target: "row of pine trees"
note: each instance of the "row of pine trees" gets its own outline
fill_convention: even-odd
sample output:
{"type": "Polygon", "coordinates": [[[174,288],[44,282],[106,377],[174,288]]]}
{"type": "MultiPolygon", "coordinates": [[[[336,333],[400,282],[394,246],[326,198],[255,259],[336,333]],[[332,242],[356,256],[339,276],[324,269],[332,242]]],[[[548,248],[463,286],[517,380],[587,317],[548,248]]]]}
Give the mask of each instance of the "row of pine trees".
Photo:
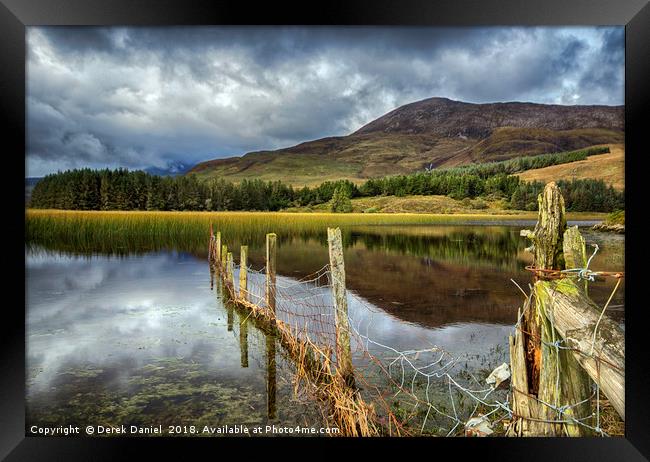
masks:
{"type": "MultiPolygon", "coordinates": [[[[518,176],[499,173],[489,176],[475,170],[458,168],[372,179],[358,186],[347,180],[327,181],[316,187],[294,188],[279,181],[245,180],[237,184],[222,179],[200,180],[195,176],[162,177],[149,174],[142,171],[76,169],[49,175],[37,183],[33,190],[29,206],[35,208],[45,208],[79,210],[201,210],[209,211],[240,210],[278,211],[290,207],[304,207],[330,203],[330,209],[335,212],[348,212],[352,210],[350,199],[356,197],[423,195],[444,195],[457,199],[484,197],[503,200],[507,207],[520,210],[537,210],[537,196],[545,185],[540,182],[527,183],[520,180],[518,176]]],[[[567,210],[609,212],[624,208],[624,194],[607,185],[601,180],[574,180],[557,182],[564,195],[567,210]]]]}
{"type": "Polygon", "coordinates": [[[240,210],[277,211],[297,204],[304,205],[325,203],[331,200],[337,188],[348,198],[359,191],[350,181],[326,182],[315,188],[305,188],[297,190],[279,181],[245,180],[237,184],[220,179],[201,181],[193,175],[173,177],[160,177],[140,171],[129,171],[125,169],[107,170],[76,169],[49,175],[40,180],[33,189],[29,206],[35,208],[44,208],[78,210],[203,210],[207,211],[240,210]]]}

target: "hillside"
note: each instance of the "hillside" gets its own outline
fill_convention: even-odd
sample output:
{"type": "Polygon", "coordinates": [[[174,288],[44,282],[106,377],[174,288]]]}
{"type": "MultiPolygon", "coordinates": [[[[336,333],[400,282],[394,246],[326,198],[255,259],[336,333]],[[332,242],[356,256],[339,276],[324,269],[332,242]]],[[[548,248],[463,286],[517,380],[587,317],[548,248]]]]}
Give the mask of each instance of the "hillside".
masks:
{"type": "Polygon", "coordinates": [[[582,178],[601,179],[618,190],[624,189],[625,181],[624,160],[625,158],[624,147],[621,143],[616,145],[609,145],[610,153],[591,156],[584,160],[565,164],[555,165],[539,169],[531,170],[518,174],[520,178],[526,181],[540,181],[545,182],[563,180],[570,180],[574,178],[582,178]]]}
{"type": "Polygon", "coordinates": [[[518,156],[571,150],[593,145],[623,142],[623,106],[567,106],[512,102],[506,103],[476,104],[460,102],[442,98],[431,98],[402,106],[369,123],[350,135],[325,138],[274,151],[261,151],[224,159],[215,159],[197,164],[189,171],[202,178],[221,177],[235,181],[251,178],[283,181],[297,186],[317,184],[331,179],[348,179],[359,182],[367,178],[418,171],[428,167],[450,166],[507,159],[518,156]]]}
{"type": "MultiPolygon", "coordinates": [[[[458,200],[446,196],[436,195],[431,196],[411,195],[402,197],[392,196],[383,196],[356,198],[351,200],[353,213],[423,213],[464,215],[468,217],[490,215],[523,219],[535,219],[538,212],[507,209],[505,200],[476,199],[458,200]]],[[[569,218],[573,220],[603,220],[607,214],[596,212],[568,212],[569,218]]],[[[330,203],[326,203],[310,207],[292,207],[282,210],[286,212],[330,212],[330,203]]]]}

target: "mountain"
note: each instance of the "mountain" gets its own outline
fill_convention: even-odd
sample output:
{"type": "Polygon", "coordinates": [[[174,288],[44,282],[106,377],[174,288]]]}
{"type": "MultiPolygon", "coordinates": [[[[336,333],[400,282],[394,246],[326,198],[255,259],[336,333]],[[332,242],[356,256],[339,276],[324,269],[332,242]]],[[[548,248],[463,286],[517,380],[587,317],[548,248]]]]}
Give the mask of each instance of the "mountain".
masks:
{"type": "Polygon", "coordinates": [[[346,136],[324,138],[273,151],[252,152],[239,157],[211,160],[197,164],[189,172],[203,178],[222,177],[235,181],[246,179],[281,180],[295,185],[316,184],[326,180],[346,178],[356,182],[371,177],[419,171],[427,167],[444,167],[509,159],[518,156],[573,150],[597,144],[624,143],[624,106],[566,106],[517,102],[476,104],[435,97],[401,106],[346,136]]]}

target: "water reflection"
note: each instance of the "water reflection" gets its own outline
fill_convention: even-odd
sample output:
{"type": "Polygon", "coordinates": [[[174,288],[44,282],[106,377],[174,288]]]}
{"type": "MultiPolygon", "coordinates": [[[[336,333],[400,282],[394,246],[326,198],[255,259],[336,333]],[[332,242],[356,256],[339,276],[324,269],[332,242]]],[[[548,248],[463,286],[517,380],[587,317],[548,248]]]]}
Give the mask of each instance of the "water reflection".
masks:
{"type": "Polygon", "coordinates": [[[232,424],[255,425],[277,420],[287,424],[321,424],[320,410],[311,404],[295,402],[291,383],[292,371],[288,364],[272,359],[264,333],[255,329],[250,331],[244,318],[225,306],[222,300],[209,290],[207,264],[183,253],[165,253],[121,259],[102,257],[81,259],[32,253],[28,258],[27,361],[27,423],[59,425],[75,424],[210,425],[232,424]],[[274,391],[278,409],[266,402],[270,380],[279,382],[269,388],[274,391]],[[273,364],[273,371],[266,369],[269,363],[273,364]]]}
{"type": "MultiPolygon", "coordinates": [[[[273,421],[320,425],[321,413],[313,404],[295,402],[292,387],[292,371],[273,338],[267,335],[246,315],[221,300],[221,280],[208,270],[206,250],[200,246],[139,254],[90,253],[65,246],[40,246],[31,242],[27,254],[27,353],[28,393],[27,422],[56,425],[83,424],[178,424],[237,424],[252,425],[273,421]]],[[[351,293],[350,315],[355,327],[378,342],[400,349],[439,347],[466,358],[474,368],[484,368],[507,359],[507,340],[523,297],[511,279],[526,288],[532,277],[523,270],[531,258],[524,250],[527,242],[518,236],[521,226],[453,226],[399,226],[357,227],[344,231],[347,286],[351,293]]],[[[279,285],[318,271],[329,259],[324,235],[303,234],[278,237],[277,268],[279,285]]],[[[588,243],[599,243],[600,250],[592,262],[592,270],[624,270],[624,237],[584,231],[588,243]]],[[[239,244],[249,244],[249,264],[258,269],[264,266],[264,242],[243,242],[233,239],[227,243],[238,261],[239,244]]],[[[601,305],[610,294],[614,280],[591,284],[590,295],[601,305]]],[[[624,290],[620,288],[607,313],[624,322],[624,290]]],[[[256,275],[250,274],[250,285],[254,286],[256,275]]]]}
{"type": "Polygon", "coordinates": [[[274,419],[276,415],[276,384],[277,380],[276,377],[277,373],[276,366],[276,339],[271,335],[266,335],[266,351],[267,383],[267,414],[269,419],[274,419]]]}

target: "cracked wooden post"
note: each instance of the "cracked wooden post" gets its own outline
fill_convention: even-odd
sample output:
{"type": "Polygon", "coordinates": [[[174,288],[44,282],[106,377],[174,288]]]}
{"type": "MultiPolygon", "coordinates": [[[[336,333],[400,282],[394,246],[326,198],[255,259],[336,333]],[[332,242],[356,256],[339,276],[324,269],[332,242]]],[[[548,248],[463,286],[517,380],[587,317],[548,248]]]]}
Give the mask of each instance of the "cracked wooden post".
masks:
{"type": "MultiPolygon", "coordinates": [[[[563,250],[566,269],[582,268],[586,268],[588,260],[586,250],[586,243],[577,226],[574,226],[567,229],[564,234],[563,243],[563,250]]],[[[582,283],[585,295],[588,295],[588,281],[586,280],[582,283]]]]}
{"type": "Polygon", "coordinates": [[[342,238],[340,228],[328,228],[328,241],[330,264],[330,269],[332,280],[332,291],[335,308],[336,334],[336,347],[337,369],[348,385],[354,386],[354,380],[350,340],[350,331],[345,281],[345,273],[342,238]]]}
{"type": "MultiPolygon", "coordinates": [[[[565,403],[580,403],[565,411],[565,415],[578,418],[592,415],[591,394],[591,381],[588,375],[576,359],[571,351],[564,349],[558,350],[561,378],[562,398],[565,403]]],[[[587,263],[585,240],[579,231],[577,225],[566,229],[563,235],[563,255],[566,269],[585,268],[587,263]]],[[[564,332],[560,331],[558,324],[558,310],[550,306],[545,310],[547,315],[552,322],[554,330],[565,340],[561,345],[565,347],[569,346],[564,332]]],[[[593,433],[586,428],[577,424],[565,424],[565,429],[568,436],[587,436],[593,433]]],[[[587,296],[588,280],[578,285],[585,297],[587,296]]],[[[559,281],[554,281],[540,284],[540,288],[546,288],[559,281]]],[[[574,284],[572,280],[565,279],[566,283],[574,284]]]]}
{"type": "MultiPolygon", "coordinates": [[[[510,350],[513,396],[513,412],[516,417],[508,430],[508,436],[582,436],[590,433],[586,427],[573,423],[557,423],[563,421],[571,422],[571,418],[583,418],[591,415],[591,383],[571,354],[557,346],[566,347],[562,335],[557,331],[555,315],[552,299],[542,294],[557,281],[543,280],[537,275],[533,292],[525,304],[519,327],[510,341],[510,350]]],[[[538,198],[538,221],[533,232],[523,230],[521,234],[531,239],[534,258],[533,266],[538,269],[556,270],[565,269],[563,245],[566,223],[564,200],[556,183],[550,182],[538,198]]],[[[576,241],[567,244],[572,265],[580,261],[578,249],[573,247],[576,241]]],[[[562,279],[563,283],[575,286],[570,279],[562,279]]]]}
{"type": "Polygon", "coordinates": [[[276,301],[276,233],[270,233],[266,235],[266,273],[265,296],[266,304],[269,310],[275,315],[276,301]]]}
{"type": "Polygon", "coordinates": [[[539,296],[549,301],[556,331],[565,339],[564,345],[572,349],[563,351],[571,352],[574,358],[594,382],[598,384],[602,392],[608,399],[623,421],[625,418],[625,337],[622,328],[614,321],[605,315],[601,319],[602,308],[584,296],[578,287],[571,280],[563,279],[540,287],[539,296]]]}

